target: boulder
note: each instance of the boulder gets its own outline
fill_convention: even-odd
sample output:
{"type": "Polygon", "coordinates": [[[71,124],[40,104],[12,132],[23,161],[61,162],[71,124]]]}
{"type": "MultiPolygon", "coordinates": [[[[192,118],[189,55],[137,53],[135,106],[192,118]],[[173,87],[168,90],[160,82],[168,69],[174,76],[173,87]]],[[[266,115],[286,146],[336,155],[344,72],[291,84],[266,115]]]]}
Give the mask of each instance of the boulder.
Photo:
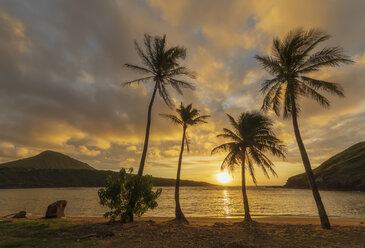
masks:
{"type": "Polygon", "coordinates": [[[64,211],[64,210],[67,205],[67,201],[65,200],[60,200],[58,201],[57,201],[48,206],[47,211],[45,217],[46,218],[60,218],[65,216],[64,211]]]}
{"type": "Polygon", "coordinates": [[[15,218],[26,218],[26,211],[21,211],[17,213],[12,217],[15,218]]]}

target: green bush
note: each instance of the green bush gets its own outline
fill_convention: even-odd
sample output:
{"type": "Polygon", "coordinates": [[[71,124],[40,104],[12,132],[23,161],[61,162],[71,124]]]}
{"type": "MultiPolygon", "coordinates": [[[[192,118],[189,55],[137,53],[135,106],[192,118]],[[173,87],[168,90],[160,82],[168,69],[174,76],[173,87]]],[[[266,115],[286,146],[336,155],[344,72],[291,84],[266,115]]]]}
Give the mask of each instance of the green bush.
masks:
{"type": "Polygon", "coordinates": [[[107,177],[105,188],[98,191],[99,199],[101,205],[106,206],[111,210],[104,214],[105,219],[109,217],[114,221],[119,216],[122,223],[133,222],[133,214],[139,217],[142,215],[149,209],[153,209],[158,206],[156,199],[160,196],[162,190],[160,189],[153,191],[152,188],[153,187],[152,176],[148,175],[142,176],[132,174],[133,169],[130,169],[128,175],[125,169],[121,169],[118,177],[114,179],[110,176],[107,177]]]}

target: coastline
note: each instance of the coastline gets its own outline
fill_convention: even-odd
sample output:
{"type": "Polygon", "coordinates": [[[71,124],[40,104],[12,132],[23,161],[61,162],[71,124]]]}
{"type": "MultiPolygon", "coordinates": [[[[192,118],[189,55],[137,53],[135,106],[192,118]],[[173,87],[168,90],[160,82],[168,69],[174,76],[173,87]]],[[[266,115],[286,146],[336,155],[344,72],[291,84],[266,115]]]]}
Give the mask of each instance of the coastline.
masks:
{"type": "MultiPolygon", "coordinates": [[[[284,225],[320,225],[320,221],[319,217],[309,216],[303,216],[299,215],[295,216],[254,216],[253,214],[252,219],[256,222],[265,224],[284,225]]],[[[216,223],[221,223],[230,224],[239,223],[243,221],[243,217],[187,217],[190,224],[199,226],[204,225],[212,225],[216,223]]],[[[330,217],[329,218],[332,225],[341,226],[365,226],[365,217],[330,217]]],[[[109,220],[101,216],[100,217],[90,216],[67,216],[60,219],[80,223],[105,223],[109,222],[109,220]]],[[[171,221],[175,217],[135,217],[135,222],[151,222],[162,223],[171,221]]],[[[31,215],[24,219],[27,220],[36,220],[43,219],[43,216],[31,215]]],[[[8,217],[4,219],[3,214],[0,218],[0,223],[2,221],[12,219],[8,217]]]]}
{"type": "MultiPolygon", "coordinates": [[[[316,225],[320,226],[320,222],[319,217],[293,216],[253,216],[252,219],[256,222],[265,224],[284,225],[316,225]]],[[[233,224],[238,223],[243,221],[243,218],[239,217],[226,218],[222,217],[186,217],[191,225],[201,226],[205,225],[208,226],[213,225],[216,223],[233,224]]],[[[365,227],[365,217],[361,218],[362,217],[347,218],[349,217],[330,217],[330,221],[333,226],[361,226],[365,227]]],[[[66,217],[65,219],[75,222],[86,223],[99,223],[108,222],[108,220],[103,217],[66,217]]],[[[174,217],[142,217],[138,218],[137,217],[135,222],[151,222],[162,223],[171,221],[174,217]]]]}

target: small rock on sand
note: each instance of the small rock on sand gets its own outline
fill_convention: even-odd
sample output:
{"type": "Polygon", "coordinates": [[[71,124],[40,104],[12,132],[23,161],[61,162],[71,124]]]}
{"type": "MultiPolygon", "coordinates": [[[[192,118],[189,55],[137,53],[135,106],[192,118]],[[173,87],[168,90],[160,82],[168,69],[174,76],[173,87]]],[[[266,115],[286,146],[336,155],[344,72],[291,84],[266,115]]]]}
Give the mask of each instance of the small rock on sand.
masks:
{"type": "Polygon", "coordinates": [[[12,217],[15,218],[26,218],[26,211],[21,211],[17,213],[12,217]]]}

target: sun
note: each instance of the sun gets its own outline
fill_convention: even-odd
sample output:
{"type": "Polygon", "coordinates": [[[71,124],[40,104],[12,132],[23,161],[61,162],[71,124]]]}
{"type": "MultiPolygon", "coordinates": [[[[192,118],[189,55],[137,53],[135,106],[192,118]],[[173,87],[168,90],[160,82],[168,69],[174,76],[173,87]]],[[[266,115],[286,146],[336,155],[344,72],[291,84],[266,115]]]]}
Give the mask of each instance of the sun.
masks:
{"type": "Polygon", "coordinates": [[[217,176],[217,180],[222,183],[226,183],[230,182],[232,178],[231,179],[231,175],[226,172],[222,172],[216,175],[217,176]]]}

